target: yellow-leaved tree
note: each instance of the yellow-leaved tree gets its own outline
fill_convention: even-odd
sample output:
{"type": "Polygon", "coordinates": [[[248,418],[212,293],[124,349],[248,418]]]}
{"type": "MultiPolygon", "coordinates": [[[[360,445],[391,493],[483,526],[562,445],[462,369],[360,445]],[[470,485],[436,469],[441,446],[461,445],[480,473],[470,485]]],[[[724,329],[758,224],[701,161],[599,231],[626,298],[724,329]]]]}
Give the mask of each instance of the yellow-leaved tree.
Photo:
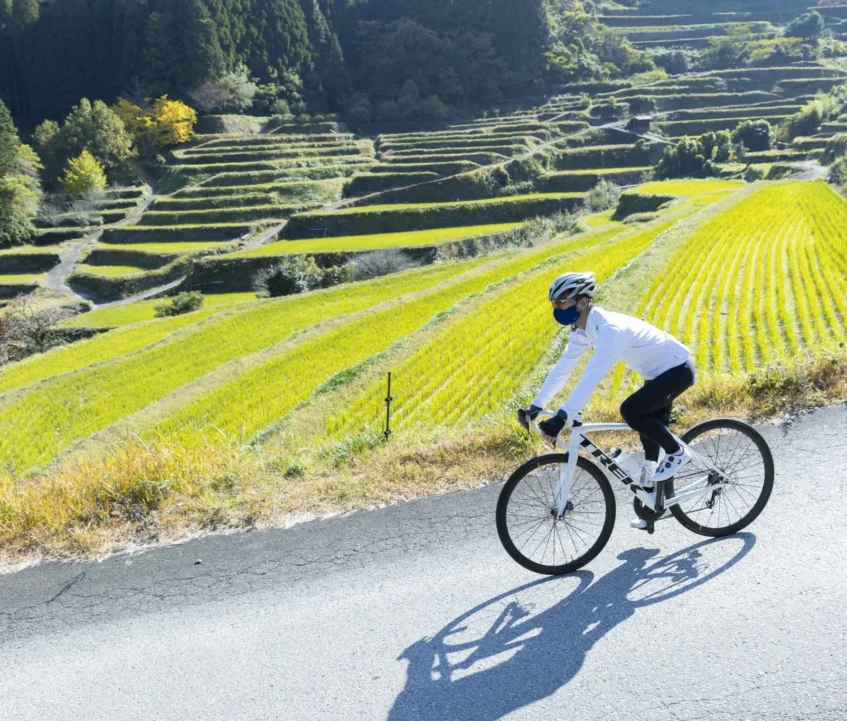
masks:
{"type": "Polygon", "coordinates": [[[152,125],[152,120],[146,116],[143,110],[137,105],[121,97],[113,107],[112,105],[112,110],[119,116],[127,130],[134,138],[137,141],[148,134],[152,125]]]}
{"type": "Polygon", "coordinates": [[[197,114],[191,107],[179,101],[169,100],[167,96],[162,96],[153,105],[150,112],[153,123],[153,134],[154,144],[161,147],[180,144],[189,140],[193,135],[197,119],[197,114]]]}
{"type": "Polygon", "coordinates": [[[157,147],[165,147],[184,143],[192,137],[197,120],[197,114],[191,107],[180,101],[170,99],[166,96],[162,96],[154,102],[152,106],[146,110],[123,98],[119,98],[112,109],[120,117],[127,129],[135,138],[137,143],[157,147]]]}
{"type": "Polygon", "coordinates": [[[80,197],[101,191],[106,187],[107,181],[103,166],[88,150],[83,150],[78,157],[70,159],[64,174],[59,181],[66,192],[71,196],[80,197]]]}

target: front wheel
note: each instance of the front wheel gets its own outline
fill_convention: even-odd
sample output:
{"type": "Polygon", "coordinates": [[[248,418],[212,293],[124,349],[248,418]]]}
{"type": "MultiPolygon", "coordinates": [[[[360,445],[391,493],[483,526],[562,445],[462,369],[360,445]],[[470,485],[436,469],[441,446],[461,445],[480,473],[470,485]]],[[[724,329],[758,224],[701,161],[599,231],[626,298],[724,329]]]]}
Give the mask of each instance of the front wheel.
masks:
{"type": "Polygon", "coordinates": [[[497,504],[496,519],[498,534],[505,549],[514,560],[528,570],[544,575],[559,575],[577,570],[595,558],[607,543],[613,530],[616,512],[614,494],[608,481],[599,468],[583,457],[578,457],[572,486],[564,515],[557,520],[555,492],[559,478],[567,463],[568,457],[566,453],[540,456],[529,461],[515,471],[503,487],[497,504]]]}
{"type": "Polygon", "coordinates": [[[772,491],[774,479],[774,465],[771,452],[764,438],[750,425],[733,419],[717,419],[700,424],[689,430],[681,439],[730,479],[728,485],[712,489],[718,482],[719,478],[695,458],[673,479],[666,482],[666,499],[686,489],[702,488],[704,492],[669,508],[681,525],[697,534],[713,537],[730,535],[743,529],[755,520],[767,504],[772,491]]]}

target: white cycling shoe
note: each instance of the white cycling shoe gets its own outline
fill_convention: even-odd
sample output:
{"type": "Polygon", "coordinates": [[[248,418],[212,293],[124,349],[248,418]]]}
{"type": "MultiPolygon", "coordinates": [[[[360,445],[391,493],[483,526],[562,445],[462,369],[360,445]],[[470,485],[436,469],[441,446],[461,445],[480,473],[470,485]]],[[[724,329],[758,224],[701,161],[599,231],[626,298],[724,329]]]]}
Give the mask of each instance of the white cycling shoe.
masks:
{"type": "Polygon", "coordinates": [[[666,455],[658,469],[653,476],[652,481],[657,482],[665,481],[675,476],[678,471],[692,460],[692,455],[687,446],[681,445],[680,450],[676,453],[670,455],[666,455]]]}
{"type": "Polygon", "coordinates": [[[648,522],[645,520],[636,518],[630,521],[630,528],[644,530],[647,528],[648,522]]]}

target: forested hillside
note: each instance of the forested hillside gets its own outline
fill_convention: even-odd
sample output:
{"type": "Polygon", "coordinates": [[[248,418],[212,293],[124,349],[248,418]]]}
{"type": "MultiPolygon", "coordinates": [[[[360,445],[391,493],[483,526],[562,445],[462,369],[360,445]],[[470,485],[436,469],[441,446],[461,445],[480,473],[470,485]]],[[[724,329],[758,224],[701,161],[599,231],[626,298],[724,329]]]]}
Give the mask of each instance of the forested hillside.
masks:
{"type": "Polygon", "coordinates": [[[243,68],[260,89],[252,110],[271,114],[275,102],[282,100],[296,113],[346,112],[359,121],[420,117],[444,120],[452,107],[491,105],[507,98],[537,94],[547,86],[570,79],[617,76],[654,67],[649,57],[634,50],[623,36],[607,31],[591,14],[593,3],[566,3],[543,0],[196,0],[1,0],[0,5],[0,94],[18,123],[31,128],[45,118],[59,119],[82,97],[103,99],[110,104],[119,94],[135,99],[166,94],[185,98],[205,82],[243,68]]]}

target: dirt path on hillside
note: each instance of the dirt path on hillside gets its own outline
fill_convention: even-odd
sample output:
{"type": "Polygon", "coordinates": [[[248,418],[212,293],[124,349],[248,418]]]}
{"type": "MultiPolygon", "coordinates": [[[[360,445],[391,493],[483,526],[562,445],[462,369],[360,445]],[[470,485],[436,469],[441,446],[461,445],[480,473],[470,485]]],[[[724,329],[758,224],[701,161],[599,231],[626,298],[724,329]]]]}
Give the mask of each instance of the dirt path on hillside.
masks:
{"type": "Polygon", "coordinates": [[[134,224],[152,204],[154,197],[152,189],[148,184],[148,194],[144,202],[121,220],[98,229],[90,235],[84,237],[78,241],[67,243],[60,253],[61,262],[48,273],[46,280],[46,285],[49,290],[74,296],[80,299],[94,302],[93,298],[72,289],[66,282],[69,275],[73,272],[80,257],[86,249],[91,248],[102,236],[104,230],[134,224]]]}

